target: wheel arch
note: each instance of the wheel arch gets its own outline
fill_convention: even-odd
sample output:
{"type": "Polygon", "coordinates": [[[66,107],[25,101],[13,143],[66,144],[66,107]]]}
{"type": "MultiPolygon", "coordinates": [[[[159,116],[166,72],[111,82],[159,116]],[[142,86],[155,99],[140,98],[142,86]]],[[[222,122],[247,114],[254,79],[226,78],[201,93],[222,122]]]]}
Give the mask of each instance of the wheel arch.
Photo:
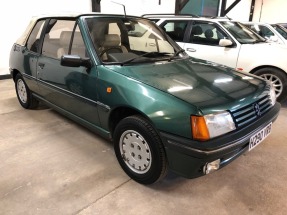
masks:
{"type": "Polygon", "coordinates": [[[260,66],[262,67],[258,67],[252,70],[250,73],[261,76],[263,74],[268,74],[268,72],[272,75],[273,78],[276,77],[275,79],[272,79],[272,83],[274,83],[274,85],[273,85],[275,89],[277,100],[278,102],[282,102],[286,100],[287,98],[287,74],[283,69],[273,66],[260,66]]]}
{"type": "Polygon", "coordinates": [[[151,121],[149,117],[142,112],[136,109],[130,107],[124,106],[120,106],[122,107],[118,107],[113,110],[112,111],[109,117],[109,124],[108,122],[109,129],[111,133],[112,138],[113,137],[115,129],[118,123],[123,119],[130,116],[134,115],[138,115],[146,119],[153,125],[154,125],[152,121],[151,121]]]}
{"type": "Polygon", "coordinates": [[[252,74],[254,74],[257,70],[267,68],[272,68],[277,69],[284,73],[285,73],[286,77],[287,75],[287,73],[282,69],[278,67],[270,65],[260,65],[262,66],[258,66],[254,68],[249,72],[252,74]]]}
{"type": "Polygon", "coordinates": [[[12,69],[11,71],[11,75],[14,81],[15,81],[15,79],[17,75],[17,74],[22,73],[20,71],[16,69],[12,69]]]}

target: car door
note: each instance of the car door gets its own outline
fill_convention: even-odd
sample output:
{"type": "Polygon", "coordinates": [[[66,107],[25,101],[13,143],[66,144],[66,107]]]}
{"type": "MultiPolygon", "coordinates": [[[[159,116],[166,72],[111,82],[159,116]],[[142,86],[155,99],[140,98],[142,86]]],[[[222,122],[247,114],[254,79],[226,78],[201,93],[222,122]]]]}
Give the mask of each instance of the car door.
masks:
{"type": "Polygon", "coordinates": [[[41,20],[37,22],[32,31],[30,34],[23,52],[23,63],[24,61],[23,67],[24,65],[23,75],[27,84],[28,84],[30,90],[38,94],[39,90],[37,82],[37,60],[39,56],[40,51],[41,35],[45,22],[45,20],[41,20]]]}
{"type": "Polygon", "coordinates": [[[42,52],[37,63],[39,86],[41,89],[41,94],[44,99],[54,105],[62,109],[62,111],[75,115],[95,125],[100,125],[97,108],[97,72],[95,68],[89,69],[83,66],[77,67],[69,67],[61,65],[61,57],[64,55],[77,55],[83,58],[89,57],[81,32],[75,20],[61,20],[51,19],[47,26],[43,43],[42,52]]]}
{"type": "Polygon", "coordinates": [[[182,47],[184,48],[189,55],[197,58],[214,62],[228,66],[236,69],[238,55],[240,50],[240,44],[235,42],[218,24],[214,22],[202,21],[194,21],[191,28],[188,33],[187,39],[182,47]],[[219,45],[219,41],[224,38],[229,39],[233,41],[233,45],[227,47],[223,47],[219,45]]]}

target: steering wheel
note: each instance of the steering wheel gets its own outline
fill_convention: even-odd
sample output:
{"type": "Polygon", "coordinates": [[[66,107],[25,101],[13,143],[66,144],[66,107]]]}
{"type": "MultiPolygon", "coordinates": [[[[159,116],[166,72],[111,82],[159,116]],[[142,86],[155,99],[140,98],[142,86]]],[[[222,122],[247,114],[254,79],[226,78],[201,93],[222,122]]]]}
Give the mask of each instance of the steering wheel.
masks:
{"type": "Polygon", "coordinates": [[[99,56],[102,57],[103,54],[110,50],[115,49],[120,50],[122,53],[122,51],[121,47],[111,47],[107,48],[100,52],[99,56]]]}

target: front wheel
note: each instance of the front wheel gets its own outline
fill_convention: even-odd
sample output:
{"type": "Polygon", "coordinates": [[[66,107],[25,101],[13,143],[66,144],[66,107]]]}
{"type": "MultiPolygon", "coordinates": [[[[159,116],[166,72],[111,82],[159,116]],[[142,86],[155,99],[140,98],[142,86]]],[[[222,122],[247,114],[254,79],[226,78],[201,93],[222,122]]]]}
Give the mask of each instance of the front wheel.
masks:
{"type": "Polygon", "coordinates": [[[122,119],[116,127],[114,134],[114,147],[115,153],[119,163],[128,176],[139,183],[144,184],[151,184],[156,182],[163,178],[166,174],[167,170],[167,166],[166,157],[164,150],[163,145],[159,136],[157,132],[153,127],[147,120],[140,116],[132,116],[122,119]]]}
{"type": "Polygon", "coordinates": [[[267,68],[264,68],[257,70],[254,74],[259,76],[271,82],[275,89],[276,97],[277,97],[277,101],[281,102],[286,100],[287,98],[287,74],[278,69],[269,67],[265,67],[267,68]]]}
{"type": "Polygon", "coordinates": [[[39,103],[33,96],[31,92],[25,82],[21,74],[17,74],[15,80],[15,87],[18,100],[22,107],[28,109],[33,109],[37,107],[39,103]]]}

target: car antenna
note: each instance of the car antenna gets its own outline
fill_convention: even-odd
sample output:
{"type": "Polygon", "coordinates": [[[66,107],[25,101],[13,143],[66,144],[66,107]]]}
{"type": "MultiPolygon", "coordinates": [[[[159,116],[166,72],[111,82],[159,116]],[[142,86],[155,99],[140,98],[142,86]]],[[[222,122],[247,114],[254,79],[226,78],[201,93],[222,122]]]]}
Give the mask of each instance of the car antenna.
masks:
{"type": "Polygon", "coordinates": [[[123,4],[121,4],[117,2],[111,1],[112,2],[119,5],[123,6],[124,12],[124,16],[126,19],[126,14],[125,5],[123,4]]]}
{"type": "Polygon", "coordinates": [[[232,20],[232,18],[231,18],[226,15],[225,16],[230,20],[232,20]]]}

